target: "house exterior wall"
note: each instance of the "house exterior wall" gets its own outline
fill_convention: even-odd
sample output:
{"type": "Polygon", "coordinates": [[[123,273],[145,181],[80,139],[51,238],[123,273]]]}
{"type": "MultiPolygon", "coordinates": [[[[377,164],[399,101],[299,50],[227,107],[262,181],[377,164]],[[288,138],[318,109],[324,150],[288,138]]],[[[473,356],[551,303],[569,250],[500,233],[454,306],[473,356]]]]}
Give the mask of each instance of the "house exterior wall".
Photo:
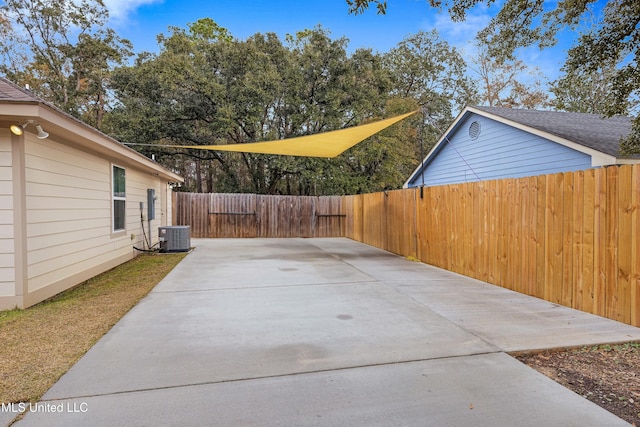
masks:
{"type": "Polygon", "coordinates": [[[451,133],[450,142],[444,140],[437,153],[433,153],[429,162],[425,164],[421,174],[417,173],[408,184],[408,188],[422,185],[424,175],[424,184],[428,186],[506,178],[513,178],[587,169],[592,167],[591,156],[577,151],[557,143],[476,114],[471,114],[466,118],[461,120],[458,127],[451,133]],[[480,135],[474,140],[470,135],[470,126],[474,121],[479,123],[480,135]]]}
{"type": "Polygon", "coordinates": [[[12,185],[11,178],[17,175],[11,161],[11,134],[2,128],[0,138],[0,309],[19,307],[24,308],[39,302],[132,258],[140,253],[134,247],[146,249],[146,241],[158,242],[158,226],[170,224],[170,198],[165,195],[170,190],[167,181],[131,162],[115,161],[76,147],[67,141],[57,141],[53,135],[42,141],[28,131],[20,138],[19,145],[24,151],[22,198],[24,202],[24,249],[15,254],[15,235],[15,194],[11,193],[12,185]],[[114,233],[112,223],[112,165],[124,168],[126,180],[125,229],[114,233]],[[147,217],[147,189],[154,189],[156,194],[155,217],[150,228],[147,217]],[[25,264],[19,272],[13,268],[14,264],[25,264]],[[24,293],[20,288],[24,282],[24,293]]]}
{"type": "Polygon", "coordinates": [[[0,129],[0,297],[5,296],[11,296],[15,295],[15,270],[14,247],[13,204],[12,154],[12,150],[11,135],[8,129],[0,129]]]}

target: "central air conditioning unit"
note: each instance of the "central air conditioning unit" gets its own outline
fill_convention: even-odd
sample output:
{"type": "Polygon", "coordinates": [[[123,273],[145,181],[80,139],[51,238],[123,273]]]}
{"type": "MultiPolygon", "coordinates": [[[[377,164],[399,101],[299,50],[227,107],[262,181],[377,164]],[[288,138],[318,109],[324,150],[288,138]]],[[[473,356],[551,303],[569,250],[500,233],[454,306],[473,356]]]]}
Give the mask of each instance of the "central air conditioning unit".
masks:
{"type": "Polygon", "coordinates": [[[162,226],[164,227],[159,227],[158,232],[161,252],[186,252],[190,250],[190,226],[162,226]]]}

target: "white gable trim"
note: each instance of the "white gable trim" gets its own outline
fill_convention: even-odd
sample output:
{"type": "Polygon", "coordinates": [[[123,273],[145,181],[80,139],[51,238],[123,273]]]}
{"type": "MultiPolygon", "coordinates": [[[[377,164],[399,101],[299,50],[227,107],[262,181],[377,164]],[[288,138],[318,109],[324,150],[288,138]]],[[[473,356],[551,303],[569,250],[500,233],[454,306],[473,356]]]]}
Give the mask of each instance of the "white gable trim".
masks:
{"type": "MultiPolygon", "coordinates": [[[[440,148],[440,146],[448,140],[452,133],[456,131],[461,121],[467,117],[471,113],[505,124],[509,126],[526,132],[546,139],[590,156],[592,166],[597,167],[615,164],[624,162],[614,156],[609,155],[550,133],[542,131],[470,106],[466,106],[453,122],[448,128],[443,135],[425,157],[403,185],[403,188],[408,188],[409,183],[431,162],[440,148]]],[[[629,163],[636,163],[634,160],[629,163]]]]}
{"type": "Polygon", "coordinates": [[[466,107],[465,110],[472,112],[521,130],[557,143],[577,151],[591,156],[592,160],[592,167],[602,166],[616,164],[617,158],[599,151],[574,142],[556,135],[527,126],[517,122],[500,117],[472,107],[466,107]]]}
{"type": "Polygon", "coordinates": [[[403,184],[403,188],[408,188],[409,184],[413,179],[422,169],[428,165],[432,158],[439,148],[448,137],[458,126],[464,115],[466,114],[468,107],[465,107],[463,110],[447,129],[425,157],[421,161],[417,167],[410,175],[408,180],[403,184]]]}

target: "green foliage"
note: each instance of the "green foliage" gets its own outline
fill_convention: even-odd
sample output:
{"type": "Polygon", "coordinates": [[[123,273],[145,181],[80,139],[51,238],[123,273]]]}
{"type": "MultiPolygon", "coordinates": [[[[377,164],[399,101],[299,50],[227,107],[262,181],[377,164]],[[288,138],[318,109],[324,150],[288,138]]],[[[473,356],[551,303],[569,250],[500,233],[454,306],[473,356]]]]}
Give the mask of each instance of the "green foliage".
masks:
{"type": "Polygon", "coordinates": [[[95,126],[100,128],[109,103],[108,85],[110,73],[114,65],[121,64],[130,56],[132,47],[130,42],[117,36],[113,30],[105,27],[109,15],[101,0],[72,1],[68,0],[7,0],[0,12],[0,20],[7,25],[1,30],[0,49],[0,71],[20,85],[29,84],[34,93],[52,102],[65,111],[95,126]]]}
{"type": "MultiPolygon", "coordinates": [[[[604,114],[609,116],[617,114],[628,114],[630,110],[636,112],[639,104],[640,88],[640,71],[639,67],[640,57],[640,28],[637,24],[640,17],[640,3],[631,1],[609,1],[605,6],[602,19],[594,26],[592,30],[584,33],[573,47],[569,50],[567,62],[565,66],[567,73],[582,76],[588,76],[606,71],[610,74],[607,79],[609,94],[602,102],[604,106],[604,114]]],[[[621,141],[621,151],[626,154],[640,154],[640,117],[636,117],[633,126],[633,133],[621,141]]]]}
{"type": "Polygon", "coordinates": [[[227,29],[221,27],[210,18],[202,18],[194,23],[188,24],[189,32],[194,40],[201,39],[209,41],[221,40],[230,42],[233,39],[227,29]]]}
{"type": "Polygon", "coordinates": [[[635,156],[640,155],[640,121],[636,118],[633,123],[632,128],[632,133],[627,137],[622,139],[620,146],[620,151],[622,155],[631,156],[635,156]]]}
{"type": "MultiPolygon", "coordinates": [[[[160,36],[161,49],[158,55],[141,54],[133,66],[119,68],[113,75],[113,87],[121,104],[109,115],[109,130],[117,138],[127,142],[156,143],[157,147],[142,147],[141,151],[185,176],[185,189],[192,191],[245,192],[310,195],[360,193],[400,187],[418,162],[417,120],[403,122],[357,146],[335,159],[300,158],[280,156],[162,148],[163,144],[191,145],[236,144],[293,137],[329,131],[417,109],[419,95],[426,92],[417,89],[409,93],[402,88],[384,56],[362,48],[348,56],[346,38],[332,39],[328,31],[319,26],[287,36],[284,43],[275,34],[255,34],[244,41],[229,39],[227,31],[211,21],[200,21],[205,27],[190,25],[188,30],[173,28],[168,36],[160,36]]],[[[424,67],[419,70],[422,78],[430,80],[429,96],[447,109],[442,117],[450,118],[451,98],[456,94],[455,81],[463,67],[459,62],[450,61],[437,65],[438,75],[424,67]],[[457,70],[447,70],[449,64],[455,65],[457,70]],[[437,93],[445,86],[447,93],[437,93]]]]}
{"type": "MultiPolygon", "coordinates": [[[[609,106],[615,103],[614,80],[617,71],[614,63],[603,68],[591,72],[575,69],[563,68],[564,73],[561,78],[553,82],[551,86],[551,92],[555,95],[554,106],[558,110],[607,115],[609,106]]],[[[632,107],[629,103],[628,106],[623,113],[628,114],[632,107]]]]}
{"type": "MultiPolygon", "coordinates": [[[[640,88],[640,25],[640,2],[628,0],[608,0],[602,10],[601,19],[590,22],[604,3],[595,0],[559,1],[552,6],[543,0],[506,0],[499,11],[485,28],[476,36],[488,49],[489,56],[494,60],[500,62],[515,60],[518,49],[535,45],[542,49],[556,44],[558,33],[566,29],[581,30],[582,34],[568,53],[568,57],[563,69],[565,75],[554,83],[553,92],[559,97],[556,107],[573,111],[597,111],[609,116],[637,111],[640,88]]],[[[468,11],[480,4],[492,5],[494,0],[429,0],[430,6],[447,10],[454,21],[464,21],[468,11]]],[[[621,141],[621,151],[627,154],[640,154],[640,118],[635,118],[633,129],[633,134],[621,141]]],[[[350,13],[363,13],[372,4],[376,5],[379,13],[385,13],[387,0],[346,0],[350,13]]]]}
{"type": "Polygon", "coordinates": [[[537,67],[531,67],[520,60],[497,59],[489,55],[486,46],[480,45],[478,54],[470,68],[479,76],[479,93],[480,103],[490,106],[496,106],[512,108],[544,108],[549,105],[548,94],[542,89],[543,83],[543,78],[537,67]],[[522,78],[527,78],[533,82],[525,83],[522,78]]]}
{"type": "MultiPolygon", "coordinates": [[[[388,53],[380,54],[364,48],[347,54],[348,39],[332,37],[329,31],[319,26],[286,36],[284,42],[274,34],[257,34],[239,41],[211,18],[200,19],[184,28],[173,27],[158,37],[159,53],[140,53],[131,64],[124,65],[134,48],[105,25],[108,16],[102,0],[8,0],[0,15],[0,66],[5,74],[19,84],[28,83],[36,94],[125,143],[139,143],[138,150],[186,178],[183,190],[307,195],[359,193],[399,188],[460,107],[478,99],[476,85],[466,75],[467,67],[458,51],[442,40],[436,31],[419,33],[409,36],[388,53]],[[334,160],[171,148],[167,145],[201,145],[234,144],[287,138],[335,130],[413,110],[421,107],[427,116],[415,116],[363,142],[334,160]]],[[[362,12],[370,2],[355,0],[349,4],[362,12]]],[[[386,2],[376,1],[379,13],[385,13],[386,2]]]]}
{"type": "Polygon", "coordinates": [[[378,14],[386,14],[387,3],[386,0],[346,0],[349,7],[349,13],[359,14],[363,13],[368,8],[370,3],[375,4],[378,14]]]}
{"type": "Polygon", "coordinates": [[[466,75],[466,64],[458,51],[441,38],[436,30],[428,32],[421,31],[407,37],[385,55],[384,59],[386,67],[391,74],[394,81],[394,95],[405,98],[415,99],[419,104],[429,109],[431,115],[435,115],[447,122],[451,120],[453,108],[459,108],[475,97],[475,87],[471,81],[466,75]]]}

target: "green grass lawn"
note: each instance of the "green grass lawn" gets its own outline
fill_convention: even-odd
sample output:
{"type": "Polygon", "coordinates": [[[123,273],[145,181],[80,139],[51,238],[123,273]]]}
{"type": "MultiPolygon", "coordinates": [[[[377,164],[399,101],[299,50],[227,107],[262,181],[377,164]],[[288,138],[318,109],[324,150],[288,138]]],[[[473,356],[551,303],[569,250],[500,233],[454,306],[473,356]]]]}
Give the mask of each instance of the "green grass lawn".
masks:
{"type": "Polygon", "coordinates": [[[87,281],[81,285],[25,310],[0,311],[0,398],[1,403],[36,401],[123,316],[145,296],[158,282],[182,260],[186,254],[145,254],[87,281]]]}

